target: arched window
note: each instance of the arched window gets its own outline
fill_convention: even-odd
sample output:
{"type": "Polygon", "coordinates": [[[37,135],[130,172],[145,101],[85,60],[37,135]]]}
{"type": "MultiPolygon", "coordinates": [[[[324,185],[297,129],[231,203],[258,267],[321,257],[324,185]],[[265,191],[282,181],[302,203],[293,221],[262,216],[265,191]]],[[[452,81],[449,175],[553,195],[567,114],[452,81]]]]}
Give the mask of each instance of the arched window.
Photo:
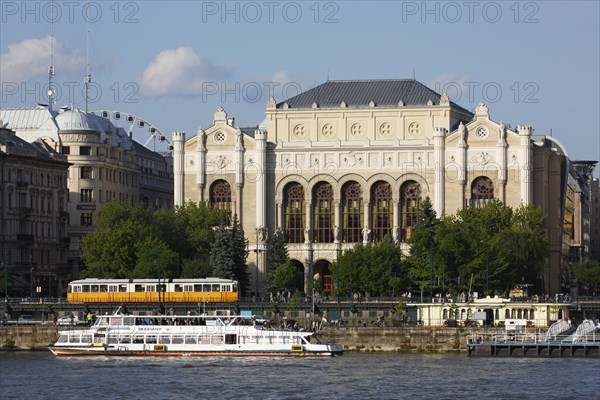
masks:
{"type": "Polygon", "coordinates": [[[508,309],[505,309],[505,319],[510,319],[510,309],[506,308],[508,309]]]}
{"type": "Polygon", "coordinates": [[[342,241],[350,243],[354,243],[362,241],[362,230],[364,226],[364,212],[361,186],[356,182],[350,182],[345,185],[342,193],[343,213],[342,218],[343,224],[342,237],[342,241]]]}
{"type": "Polygon", "coordinates": [[[421,196],[419,183],[413,181],[408,181],[402,185],[400,194],[401,196],[401,242],[407,242],[411,235],[412,231],[416,225],[418,216],[420,198],[421,196]]]}
{"type": "Polygon", "coordinates": [[[493,183],[489,177],[482,176],[475,179],[472,184],[471,189],[471,205],[473,208],[477,208],[485,206],[485,204],[494,198],[494,192],[493,183]]]}
{"type": "Polygon", "coordinates": [[[391,233],[392,217],[393,219],[392,196],[391,189],[389,184],[385,182],[378,182],[373,186],[372,197],[372,229],[373,233],[372,240],[382,240],[386,234],[391,233]]]}
{"type": "Polygon", "coordinates": [[[228,182],[222,180],[218,180],[213,183],[212,188],[210,192],[210,203],[212,207],[220,209],[225,210],[227,214],[227,223],[230,223],[231,219],[232,207],[232,199],[231,188],[228,182]]]}
{"type": "Polygon", "coordinates": [[[332,186],[328,183],[319,183],[314,190],[314,203],[313,207],[314,223],[314,240],[318,243],[332,243],[334,239],[333,229],[334,219],[333,194],[332,186]]]}
{"type": "Polygon", "coordinates": [[[284,225],[285,227],[285,233],[288,243],[304,243],[305,212],[305,207],[304,188],[298,183],[291,183],[286,187],[284,195],[285,217],[284,225]]]}

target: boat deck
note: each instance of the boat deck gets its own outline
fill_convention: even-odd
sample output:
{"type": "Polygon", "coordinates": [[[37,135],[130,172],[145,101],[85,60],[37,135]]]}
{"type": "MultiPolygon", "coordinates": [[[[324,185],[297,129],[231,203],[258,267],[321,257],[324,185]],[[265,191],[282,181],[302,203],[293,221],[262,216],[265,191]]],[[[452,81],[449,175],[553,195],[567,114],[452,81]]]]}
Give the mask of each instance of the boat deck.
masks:
{"type": "Polygon", "coordinates": [[[596,333],[589,334],[584,338],[574,341],[572,335],[555,336],[548,338],[545,333],[516,333],[514,334],[472,334],[467,337],[468,356],[480,356],[535,357],[587,357],[600,358],[600,334],[596,333]]]}

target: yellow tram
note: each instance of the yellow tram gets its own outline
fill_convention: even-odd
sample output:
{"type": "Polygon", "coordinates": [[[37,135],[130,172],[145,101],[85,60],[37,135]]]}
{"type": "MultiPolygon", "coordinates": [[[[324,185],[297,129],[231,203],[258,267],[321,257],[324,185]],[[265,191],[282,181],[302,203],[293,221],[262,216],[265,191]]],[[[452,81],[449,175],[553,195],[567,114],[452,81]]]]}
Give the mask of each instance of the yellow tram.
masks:
{"type": "Polygon", "coordinates": [[[157,302],[160,298],[160,302],[235,302],[239,299],[238,282],[234,280],[215,278],[191,279],[161,279],[159,284],[159,279],[106,279],[89,278],[70,282],[67,291],[67,301],[74,303],[98,303],[157,302]]]}

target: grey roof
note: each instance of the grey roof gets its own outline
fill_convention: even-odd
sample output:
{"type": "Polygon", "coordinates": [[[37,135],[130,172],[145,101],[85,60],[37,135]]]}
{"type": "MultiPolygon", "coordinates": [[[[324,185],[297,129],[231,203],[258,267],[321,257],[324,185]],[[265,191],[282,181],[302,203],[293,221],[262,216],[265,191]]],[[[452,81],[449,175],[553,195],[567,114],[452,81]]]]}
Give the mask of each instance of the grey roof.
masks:
{"type": "Polygon", "coordinates": [[[257,129],[259,128],[257,127],[241,127],[239,128],[242,132],[242,133],[253,138],[254,138],[256,128],[257,129]]]}
{"type": "MultiPolygon", "coordinates": [[[[402,79],[400,80],[352,80],[328,81],[316,87],[277,104],[277,108],[282,108],[285,102],[291,108],[311,108],[314,101],[320,108],[329,107],[339,107],[343,100],[349,108],[368,107],[372,100],[377,107],[397,107],[400,100],[407,106],[426,106],[429,99],[435,104],[439,104],[441,95],[414,79],[402,79]]],[[[467,113],[471,112],[451,102],[452,107],[460,109],[467,113]]]]}
{"type": "MultiPolygon", "coordinates": [[[[33,151],[36,157],[40,159],[49,160],[57,162],[67,163],[67,157],[56,152],[55,150],[40,139],[30,143],[19,137],[12,130],[0,128],[0,144],[15,148],[33,151]]],[[[25,155],[23,154],[17,153],[15,154],[25,155]]]]}
{"type": "Polygon", "coordinates": [[[163,160],[165,158],[159,153],[151,150],[134,140],[132,140],[133,146],[134,151],[135,150],[136,154],[143,155],[148,158],[154,158],[159,160],[163,160]]]}

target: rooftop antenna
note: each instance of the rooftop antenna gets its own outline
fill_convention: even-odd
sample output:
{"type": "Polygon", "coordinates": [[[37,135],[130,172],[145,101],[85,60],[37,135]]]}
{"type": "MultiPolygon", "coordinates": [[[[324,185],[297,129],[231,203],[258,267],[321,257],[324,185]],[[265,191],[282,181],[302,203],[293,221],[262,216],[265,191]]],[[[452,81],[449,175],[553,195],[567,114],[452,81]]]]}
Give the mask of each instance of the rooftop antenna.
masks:
{"type": "Polygon", "coordinates": [[[550,127],[550,136],[553,137],[552,127],[551,129],[550,127]]]}
{"type": "Polygon", "coordinates": [[[87,18],[86,27],[86,74],[84,78],[85,92],[85,112],[88,113],[89,93],[89,87],[91,83],[90,65],[89,56],[90,27],[89,26],[89,18],[87,18]]]}
{"type": "MultiPolygon", "coordinates": [[[[54,101],[53,97],[54,93],[53,82],[53,78],[55,74],[53,59],[54,47],[54,34],[53,30],[54,22],[54,18],[51,18],[50,23],[50,64],[48,70],[48,92],[47,90],[48,98],[48,102],[49,110],[52,111],[54,101]]],[[[54,0],[52,0],[52,9],[56,10],[54,3],[54,0]]]]}
{"type": "Polygon", "coordinates": [[[413,65],[413,80],[416,80],[416,75],[415,68],[413,65]]]}
{"type": "Polygon", "coordinates": [[[327,81],[331,80],[330,79],[329,68],[327,68],[327,81]]]}

